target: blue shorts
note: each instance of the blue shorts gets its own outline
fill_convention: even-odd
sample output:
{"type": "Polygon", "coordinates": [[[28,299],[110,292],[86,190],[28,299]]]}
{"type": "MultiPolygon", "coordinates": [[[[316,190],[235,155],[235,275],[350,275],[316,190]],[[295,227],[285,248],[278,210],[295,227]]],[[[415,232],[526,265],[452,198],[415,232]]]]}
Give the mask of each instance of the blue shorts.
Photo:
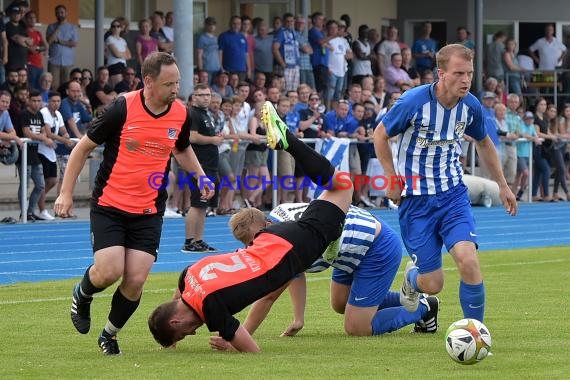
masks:
{"type": "Polygon", "coordinates": [[[415,260],[420,274],[432,272],[442,267],[441,249],[444,243],[449,252],[458,241],[470,241],[476,243],[476,231],[467,188],[463,183],[441,194],[422,196],[412,196],[403,198],[398,211],[402,238],[410,257],[415,260]]]}
{"type": "Polygon", "coordinates": [[[400,264],[402,255],[402,248],[400,240],[397,234],[386,224],[382,222],[382,228],[380,233],[374,240],[371,246],[364,256],[356,270],[350,273],[337,268],[333,268],[332,281],[341,284],[351,286],[350,293],[348,299],[348,304],[359,307],[366,307],[377,306],[382,303],[392,284],[400,264]]]}

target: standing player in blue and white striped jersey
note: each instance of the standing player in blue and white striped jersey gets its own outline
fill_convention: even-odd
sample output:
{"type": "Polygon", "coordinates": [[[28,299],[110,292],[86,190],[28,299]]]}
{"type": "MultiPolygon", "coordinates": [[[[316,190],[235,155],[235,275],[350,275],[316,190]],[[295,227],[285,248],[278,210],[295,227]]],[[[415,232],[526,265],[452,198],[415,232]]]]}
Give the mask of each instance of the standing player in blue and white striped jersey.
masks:
{"type": "MultiPolygon", "coordinates": [[[[435,333],[437,329],[437,316],[439,305],[438,297],[430,297],[421,300],[420,306],[412,313],[401,306],[398,292],[390,292],[390,287],[396,275],[401,260],[402,246],[396,233],[384,222],[377,219],[366,210],[351,206],[348,212],[341,236],[336,244],[331,245],[307,272],[320,272],[332,266],[331,293],[331,307],[337,312],[345,315],[345,330],[347,334],[361,336],[379,335],[399,329],[409,324],[416,323],[415,332],[435,333]]],[[[279,205],[266,217],[261,211],[254,209],[243,209],[230,219],[230,226],[236,238],[247,245],[259,231],[269,224],[292,222],[298,220],[308,206],[308,203],[289,203],[279,205]]],[[[294,321],[282,335],[293,336],[303,327],[306,296],[306,284],[304,274],[291,280],[290,291],[294,308],[294,321]]],[[[273,303],[287,287],[290,283],[256,302],[252,307],[243,326],[252,334],[267,315],[273,303]]]]}
{"type": "Polygon", "coordinates": [[[400,301],[410,311],[417,310],[420,293],[438,294],[443,286],[443,278],[441,250],[444,243],[455,261],[461,276],[459,295],[464,317],[483,321],[485,304],[485,291],[477,255],[475,224],[466,187],[462,180],[463,171],[459,159],[460,151],[459,142],[465,133],[475,139],[480,158],[489,170],[493,180],[499,184],[501,200],[509,215],[517,215],[517,202],[503,175],[494,145],[486,132],[482,117],[482,108],[476,97],[469,93],[473,74],[473,52],[460,44],[452,44],[442,48],[436,55],[439,81],[433,84],[420,86],[407,91],[401,96],[376,129],[374,137],[375,150],[388,178],[405,177],[405,186],[388,186],[387,196],[399,206],[399,216],[403,241],[412,260],[406,266],[400,301]],[[395,167],[387,139],[400,135],[395,167]]]}

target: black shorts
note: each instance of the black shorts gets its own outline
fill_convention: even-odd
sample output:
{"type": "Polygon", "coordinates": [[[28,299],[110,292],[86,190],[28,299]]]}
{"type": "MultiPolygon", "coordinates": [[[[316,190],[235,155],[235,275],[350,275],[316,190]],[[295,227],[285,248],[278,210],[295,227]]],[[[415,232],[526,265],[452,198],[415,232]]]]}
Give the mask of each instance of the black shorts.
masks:
{"type": "Polygon", "coordinates": [[[126,248],[138,250],[146,252],[154,256],[156,261],[161,236],[163,219],[161,214],[134,214],[125,212],[114,208],[91,204],[90,219],[91,239],[94,252],[113,246],[121,246],[126,248]]]}
{"type": "Polygon", "coordinates": [[[42,154],[38,154],[38,156],[42,165],[43,169],[43,173],[44,179],[51,178],[57,178],[57,162],[53,162],[51,161],[43,155],[42,154]]]}
{"type": "Polygon", "coordinates": [[[301,264],[303,271],[310,267],[323,253],[330,243],[339,238],[342,232],[346,214],[337,206],[330,202],[322,200],[313,200],[298,221],[294,222],[284,222],[271,225],[261,231],[272,233],[285,239],[293,244],[292,250],[297,256],[301,264]]]}
{"type": "Polygon", "coordinates": [[[214,182],[215,188],[215,192],[212,198],[208,200],[201,198],[200,190],[198,179],[195,174],[190,180],[193,185],[190,189],[191,193],[190,199],[190,203],[191,207],[200,208],[206,208],[210,207],[215,208],[218,206],[219,190],[220,185],[218,172],[216,171],[205,170],[206,175],[214,182]]]}

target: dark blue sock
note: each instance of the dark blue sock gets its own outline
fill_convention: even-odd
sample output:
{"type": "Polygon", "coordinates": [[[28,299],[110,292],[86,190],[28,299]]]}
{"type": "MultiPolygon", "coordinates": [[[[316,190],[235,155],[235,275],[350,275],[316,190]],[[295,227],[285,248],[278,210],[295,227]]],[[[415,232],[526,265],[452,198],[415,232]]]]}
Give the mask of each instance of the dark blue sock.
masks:
{"type": "Polygon", "coordinates": [[[399,292],[391,291],[389,291],[382,302],[378,307],[378,310],[392,307],[396,307],[401,306],[399,296],[400,298],[400,296],[399,292]]]}
{"type": "Polygon", "coordinates": [[[483,282],[479,284],[473,285],[467,284],[462,281],[461,280],[459,288],[459,296],[460,302],[465,318],[472,318],[483,322],[485,305],[485,288],[483,282]]]}
{"type": "Polygon", "coordinates": [[[407,325],[420,321],[423,316],[427,313],[427,306],[421,303],[420,302],[418,309],[414,312],[408,312],[403,306],[387,308],[377,311],[372,321],[372,335],[378,335],[390,332],[395,331],[407,325]]]}

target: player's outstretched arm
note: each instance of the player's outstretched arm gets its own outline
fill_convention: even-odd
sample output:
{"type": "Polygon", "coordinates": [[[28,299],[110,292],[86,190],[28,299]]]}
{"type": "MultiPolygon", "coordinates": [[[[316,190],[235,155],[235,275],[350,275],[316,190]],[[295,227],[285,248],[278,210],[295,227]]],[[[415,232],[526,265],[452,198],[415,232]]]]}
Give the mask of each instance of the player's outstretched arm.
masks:
{"type": "Polygon", "coordinates": [[[513,216],[517,214],[518,207],[515,195],[514,195],[509,187],[503,174],[496,150],[492,141],[488,135],[482,140],[476,142],[477,150],[480,158],[488,169],[491,175],[491,177],[499,186],[501,200],[507,212],[513,216]]]}
{"type": "Polygon", "coordinates": [[[288,286],[289,282],[284,285],[278,289],[268,294],[262,298],[256,301],[251,307],[245,320],[243,324],[244,328],[248,331],[250,335],[253,335],[254,333],[261,324],[265,318],[266,318],[274,303],[280,296],[288,286]]]}
{"type": "Polygon", "coordinates": [[[73,207],[73,190],[81,171],[84,166],[89,155],[98,145],[88,137],[81,139],[81,140],[72,151],[70,155],[64,176],[60,193],[54,204],[54,212],[61,217],[66,217],[70,215],[73,207]]]}
{"type": "Polygon", "coordinates": [[[304,326],[304,318],[306,303],[307,288],[306,287],[306,277],[304,273],[301,273],[290,282],[289,287],[289,291],[292,304],[294,317],[293,321],[280,336],[283,337],[291,337],[296,335],[304,326]]]}

